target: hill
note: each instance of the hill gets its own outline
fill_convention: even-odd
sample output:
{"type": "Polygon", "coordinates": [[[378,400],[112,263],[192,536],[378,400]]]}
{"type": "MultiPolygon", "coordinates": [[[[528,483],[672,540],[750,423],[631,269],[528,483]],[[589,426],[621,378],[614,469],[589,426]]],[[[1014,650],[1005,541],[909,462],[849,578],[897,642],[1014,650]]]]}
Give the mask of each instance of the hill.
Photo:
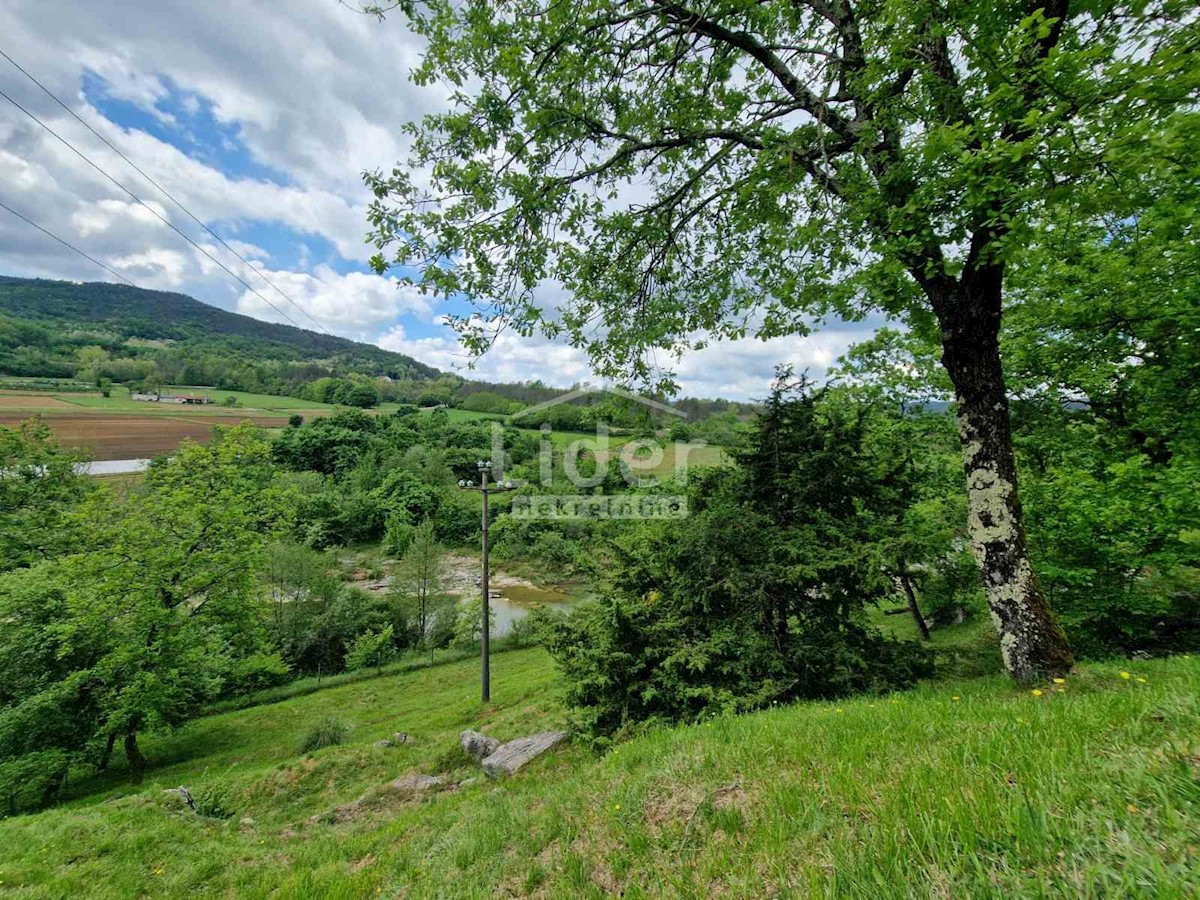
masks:
{"type": "Polygon", "coordinates": [[[1190,657],[1086,666],[1063,685],[1042,685],[1040,696],[1001,677],[932,684],[895,696],[793,705],[686,727],[653,729],[600,757],[578,745],[544,758],[499,784],[483,779],[457,748],[457,732],[470,727],[507,739],[564,723],[553,665],[540,649],[501,653],[494,659],[494,704],[479,707],[476,660],[332,687],[282,702],[211,716],[146,745],[154,767],[141,790],[126,786],[120,770],[73,787],[77,798],[64,807],[0,822],[2,887],[12,897],[169,897],[199,893],[243,897],[405,897],[772,896],[1185,896],[1200,874],[1196,837],[1200,803],[1200,659],[1190,657]],[[326,714],[352,725],[347,743],[302,756],[296,742],[326,714]],[[451,786],[421,797],[401,797],[383,785],[409,772],[442,773],[451,786]],[[226,817],[195,816],[164,790],[184,784],[226,817]],[[399,749],[374,746],[397,729],[413,737],[399,749]]]}
{"type": "Polygon", "coordinates": [[[404,379],[435,379],[442,373],[410,357],[365,343],[227,312],[182,294],[142,289],[107,283],[81,283],[0,276],[0,372],[16,375],[71,375],[78,347],[90,342],[111,351],[119,347],[149,355],[168,346],[174,354],[235,354],[257,362],[320,364],[335,375],[350,372],[404,379]],[[6,332],[19,332],[26,342],[15,346],[5,340],[6,332]],[[41,357],[31,351],[44,344],[41,357]],[[4,329],[3,317],[14,320],[4,329]],[[38,332],[53,331],[49,338],[38,332]]]}

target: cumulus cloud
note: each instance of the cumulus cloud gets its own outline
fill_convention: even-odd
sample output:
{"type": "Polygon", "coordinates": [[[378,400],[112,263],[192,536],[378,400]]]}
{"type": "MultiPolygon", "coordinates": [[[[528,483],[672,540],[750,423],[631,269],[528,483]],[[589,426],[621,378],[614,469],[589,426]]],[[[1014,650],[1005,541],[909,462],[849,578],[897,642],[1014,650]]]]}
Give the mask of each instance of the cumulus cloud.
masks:
{"type": "Polygon", "coordinates": [[[243,277],[258,290],[258,294],[245,290],[237,299],[237,310],[244,314],[272,321],[286,320],[271,304],[281,309],[299,326],[313,328],[312,320],[296,310],[297,306],[331,332],[368,341],[401,313],[427,318],[432,309],[431,299],[409,285],[400,285],[394,280],[356,272],[341,275],[327,266],[320,265],[311,274],[288,271],[264,271],[270,281],[294,302],[295,307],[248,272],[243,277]]]}

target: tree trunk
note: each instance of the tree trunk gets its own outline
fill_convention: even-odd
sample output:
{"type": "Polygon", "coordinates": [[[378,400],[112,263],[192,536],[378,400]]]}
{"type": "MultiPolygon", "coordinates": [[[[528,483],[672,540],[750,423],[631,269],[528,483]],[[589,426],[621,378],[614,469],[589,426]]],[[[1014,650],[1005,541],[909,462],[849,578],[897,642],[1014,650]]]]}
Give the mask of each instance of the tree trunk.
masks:
{"type": "Polygon", "coordinates": [[[124,749],[128,762],[133,783],[140,784],[143,780],[147,761],[138,744],[136,726],[131,725],[127,730],[124,739],[124,749]]]}
{"type": "Polygon", "coordinates": [[[953,294],[934,299],[942,334],[943,362],[955,387],[959,430],[968,494],[968,532],[974,554],[979,564],[988,605],[1000,639],[1001,651],[1008,672],[1020,682],[1068,672],[1074,662],[1063,631],[1052,615],[1030,562],[1019,497],[1007,397],[999,348],[1002,281],[1002,268],[984,265],[965,274],[953,294]]]}
{"type": "Polygon", "coordinates": [[[107,772],[117,737],[117,732],[112,732],[107,737],[105,746],[98,763],[97,772],[107,772]]]}
{"type": "Polygon", "coordinates": [[[920,610],[912,583],[907,571],[907,565],[905,561],[901,560],[898,578],[906,597],[908,608],[915,622],[922,639],[927,642],[931,640],[929,629],[920,610]]]}

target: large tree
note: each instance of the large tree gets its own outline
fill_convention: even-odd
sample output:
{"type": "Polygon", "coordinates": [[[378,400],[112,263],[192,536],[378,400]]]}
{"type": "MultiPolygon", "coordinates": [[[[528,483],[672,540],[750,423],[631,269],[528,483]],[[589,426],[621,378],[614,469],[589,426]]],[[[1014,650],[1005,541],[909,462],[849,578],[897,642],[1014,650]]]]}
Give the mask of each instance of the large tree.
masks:
{"type": "Polygon", "coordinates": [[[404,0],[396,5],[428,46],[414,79],[451,85],[451,108],[411,126],[413,150],[407,166],[366,176],[377,198],[370,212],[380,272],[396,265],[428,289],[472,299],[477,314],[457,320],[468,346],[482,351],[501,326],[566,335],[588,351],[599,373],[670,384],[654,354],[723,338],[801,333],[817,315],[885,313],[939,334],[944,366],[954,384],[969,499],[970,532],[1008,670],[1021,680],[1068,669],[1073,659],[1030,565],[1021,513],[998,339],[1007,265],[1028,234],[1039,208],[1059,201],[1082,182],[1103,177],[1110,152],[1139,152],[1131,136],[1188,102],[1196,85],[1192,4],[1167,0],[980,0],[511,0],[404,0]],[[548,308],[541,288],[561,285],[569,299],[556,312],[548,308]]]}

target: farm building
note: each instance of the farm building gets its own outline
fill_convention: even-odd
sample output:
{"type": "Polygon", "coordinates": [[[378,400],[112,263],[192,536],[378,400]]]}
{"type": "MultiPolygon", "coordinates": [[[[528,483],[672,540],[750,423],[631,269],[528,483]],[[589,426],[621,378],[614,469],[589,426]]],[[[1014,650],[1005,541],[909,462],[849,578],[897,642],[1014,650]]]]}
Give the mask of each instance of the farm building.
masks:
{"type": "Polygon", "coordinates": [[[131,399],[139,401],[169,403],[188,405],[203,405],[212,403],[211,397],[203,395],[172,395],[134,392],[130,395],[131,399]]]}

